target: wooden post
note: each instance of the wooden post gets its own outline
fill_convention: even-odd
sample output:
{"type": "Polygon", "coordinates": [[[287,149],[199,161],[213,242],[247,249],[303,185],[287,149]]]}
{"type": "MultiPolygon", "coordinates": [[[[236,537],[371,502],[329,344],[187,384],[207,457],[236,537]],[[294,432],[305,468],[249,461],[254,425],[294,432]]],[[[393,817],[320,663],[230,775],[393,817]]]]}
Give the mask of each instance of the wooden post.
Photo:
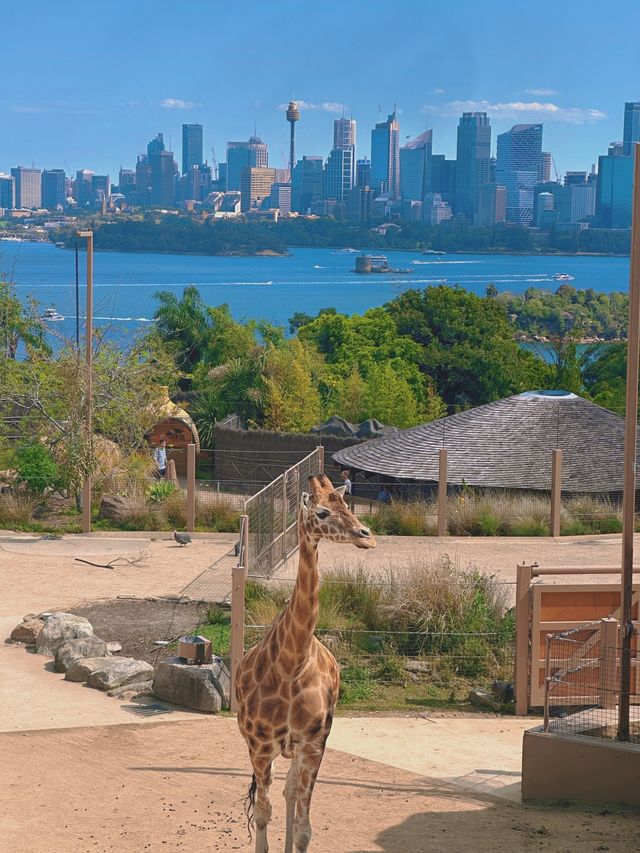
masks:
{"type": "Polygon", "coordinates": [[[599,666],[599,705],[605,709],[612,709],[616,708],[617,668],[618,620],[612,617],[605,617],[600,620],[600,643],[599,666]]]}
{"type": "Polygon", "coordinates": [[[447,530],[447,449],[442,447],[439,451],[439,476],[437,506],[437,536],[446,536],[447,530]]]}
{"type": "Polygon", "coordinates": [[[177,475],[175,463],[174,459],[168,459],[167,463],[167,467],[165,475],[165,479],[174,483],[177,489],[179,486],[179,481],[177,475]]]}
{"type": "Polygon", "coordinates": [[[549,695],[551,679],[550,672],[550,659],[552,634],[546,634],[545,639],[545,674],[544,707],[543,728],[544,732],[548,731],[549,725],[549,715],[550,699],[549,695]]]}
{"type": "MultiPolygon", "coordinates": [[[[93,351],[92,333],[93,329],[93,230],[77,231],[77,236],[86,239],[86,313],[85,344],[86,376],[85,385],[86,389],[85,414],[85,438],[87,445],[88,461],[93,462],[92,407],[93,351]]],[[[82,490],[82,533],[90,533],[91,527],[92,478],[89,473],[85,478],[82,490]]]]}
{"type": "Polygon", "coordinates": [[[318,445],[319,467],[319,473],[321,474],[325,472],[325,449],[323,445],[318,445]]]}
{"type": "Polygon", "coordinates": [[[238,668],[242,660],[244,652],[244,631],[245,623],[244,619],[245,601],[245,579],[247,559],[247,550],[249,517],[244,514],[241,518],[240,543],[240,554],[239,565],[232,568],[231,619],[231,661],[230,684],[230,709],[235,712],[237,708],[235,693],[235,685],[238,668]]]}
{"type": "Polygon", "coordinates": [[[628,741],[630,732],[631,644],[633,632],[632,619],[634,532],[635,518],[635,477],[637,431],[640,342],[640,146],[634,143],[634,181],[632,201],[632,221],[627,358],[623,506],[621,601],[621,648],[618,727],[617,738],[621,741],[628,741]]]}
{"type": "Polygon", "coordinates": [[[523,564],[517,566],[516,585],[516,602],[515,606],[516,624],[515,686],[515,710],[517,716],[526,716],[528,712],[529,698],[529,659],[530,637],[530,591],[532,576],[532,566],[523,564]]]}
{"type": "Polygon", "coordinates": [[[187,445],[187,492],[186,499],[187,503],[186,510],[186,527],[188,532],[193,532],[195,528],[195,479],[196,467],[195,444],[191,443],[187,445]]]}
{"type": "Polygon", "coordinates": [[[552,537],[560,537],[561,508],[562,476],[562,449],[554,449],[552,452],[552,468],[551,499],[550,532],[552,537]]]}

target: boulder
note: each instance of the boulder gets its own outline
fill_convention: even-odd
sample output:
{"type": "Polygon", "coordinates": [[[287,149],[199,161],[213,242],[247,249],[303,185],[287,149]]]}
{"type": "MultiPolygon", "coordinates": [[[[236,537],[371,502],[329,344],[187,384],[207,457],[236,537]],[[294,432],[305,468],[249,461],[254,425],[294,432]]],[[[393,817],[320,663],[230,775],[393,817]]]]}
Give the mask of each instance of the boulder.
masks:
{"type": "Polygon", "coordinates": [[[142,512],[145,508],[145,503],[143,498],[138,499],[117,495],[104,495],[101,501],[99,509],[99,517],[108,520],[117,521],[128,518],[135,512],[142,512]]]}
{"type": "Polygon", "coordinates": [[[103,656],[95,658],[86,658],[80,659],[71,664],[65,674],[65,680],[75,682],[86,682],[94,671],[98,670],[105,667],[105,660],[113,660],[110,658],[105,659],[103,656]]]}
{"type": "Polygon", "coordinates": [[[502,703],[495,698],[490,692],[480,688],[470,690],[469,701],[473,704],[483,707],[489,708],[494,711],[500,711],[502,708],[502,703]]]}
{"type": "Polygon", "coordinates": [[[57,672],[66,672],[69,667],[76,661],[85,658],[99,658],[107,655],[107,643],[100,639],[94,636],[89,636],[70,640],[62,644],[57,650],[55,656],[55,667],[57,672]]]}
{"type": "Polygon", "coordinates": [[[153,681],[153,692],[159,698],[172,703],[208,713],[216,713],[223,709],[229,708],[230,696],[230,678],[228,669],[220,658],[214,658],[212,663],[203,665],[187,665],[181,657],[170,657],[160,662],[155,671],[153,681]]]}
{"type": "Polygon", "coordinates": [[[93,629],[90,622],[86,618],[63,612],[54,612],[45,622],[36,639],[36,650],[38,654],[54,656],[59,647],[69,640],[93,635],[93,629]]]}
{"type": "Polygon", "coordinates": [[[153,673],[153,666],[145,661],[122,657],[110,657],[103,660],[104,666],[92,672],[87,681],[90,687],[106,691],[132,683],[136,683],[151,680],[153,673]]]}
{"type": "Polygon", "coordinates": [[[122,651],[122,645],[118,642],[112,641],[107,643],[107,650],[109,654],[115,654],[122,651]]]}
{"type": "Polygon", "coordinates": [[[152,690],[152,680],[147,680],[145,681],[131,683],[108,691],[107,695],[111,697],[116,697],[128,699],[141,695],[153,695],[152,690]]]}
{"type": "Polygon", "coordinates": [[[38,636],[45,624],[44,620],[33,617],[24,621],[13,629],[9,638],[16,642],[31,644],[35,643],[38,636]]]}
{"type": "Polygon", "coordinates": [[[432,664],[430,662],[423,660],[414,660],[410,659],[405,661],[404,668],[407,671],[413,673],[431,673],[433,668],[432,664]]]}

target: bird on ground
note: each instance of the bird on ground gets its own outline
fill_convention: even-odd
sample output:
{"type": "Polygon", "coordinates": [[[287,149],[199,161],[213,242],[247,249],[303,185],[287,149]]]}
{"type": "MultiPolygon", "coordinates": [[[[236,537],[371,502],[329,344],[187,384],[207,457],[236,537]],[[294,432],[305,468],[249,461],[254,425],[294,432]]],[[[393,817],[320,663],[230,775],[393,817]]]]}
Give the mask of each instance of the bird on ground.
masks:
{"type": "Polygon", "coordinates": [[[191,536],[186,533],[179,533],[174,531],[173,537],[176,542],[182,547],[192,542],[191,536]]]}

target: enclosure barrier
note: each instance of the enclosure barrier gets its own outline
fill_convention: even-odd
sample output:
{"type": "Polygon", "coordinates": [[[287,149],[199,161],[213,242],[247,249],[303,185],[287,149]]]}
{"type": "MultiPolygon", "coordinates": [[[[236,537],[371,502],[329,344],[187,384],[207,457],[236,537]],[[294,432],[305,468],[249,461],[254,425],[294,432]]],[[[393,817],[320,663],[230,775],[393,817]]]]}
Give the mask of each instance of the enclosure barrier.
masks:
{"type": "MultiPolygon", "coordinates": [[[[516,601],[515,605],[516,629],[515,689],[516,715],[525,716],[531,707],[542,708],[545,703],[545,689],[548,671],[561,663],[552,657],[548,665],[546,645],[547,636],[560,632],[583,631],[593,622],[600,631],[600,619],[620,619],[620,583],[556,583],[545,585],[541,579],[545,576],[567,576],[620,575],[620,568],[611,566],[549,567],[521,564],[516,567],[516,601]]],[[[634,588],[633,607],[634,618],[638,620],[638,602],[640,598],[640,585],[634,588]]],[[[640,573],[640,568],[634,568],[634,573],[640,573]]]]}

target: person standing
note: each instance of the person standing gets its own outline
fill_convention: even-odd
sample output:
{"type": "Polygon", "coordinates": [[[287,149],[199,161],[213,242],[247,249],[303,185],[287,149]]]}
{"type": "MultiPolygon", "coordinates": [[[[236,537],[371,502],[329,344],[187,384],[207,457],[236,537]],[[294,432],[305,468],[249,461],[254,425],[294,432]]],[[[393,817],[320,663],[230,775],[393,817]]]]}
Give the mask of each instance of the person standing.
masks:
{"type": "Polygon", "coordinates": [[[342,469],[340,477],[341,475],[342,482],[345,487],[345,495],[352,496],[352,483],[350,479],[350,471],[347,469],[342,469]]]}
{"type": "Polygon", "coordinates": [[[153,455],[153,457],[157,467],[155,474],[156,478],[161,479],[165,479],[167,464],[166,441],[163,437],[155,449],[153,455]]]}

